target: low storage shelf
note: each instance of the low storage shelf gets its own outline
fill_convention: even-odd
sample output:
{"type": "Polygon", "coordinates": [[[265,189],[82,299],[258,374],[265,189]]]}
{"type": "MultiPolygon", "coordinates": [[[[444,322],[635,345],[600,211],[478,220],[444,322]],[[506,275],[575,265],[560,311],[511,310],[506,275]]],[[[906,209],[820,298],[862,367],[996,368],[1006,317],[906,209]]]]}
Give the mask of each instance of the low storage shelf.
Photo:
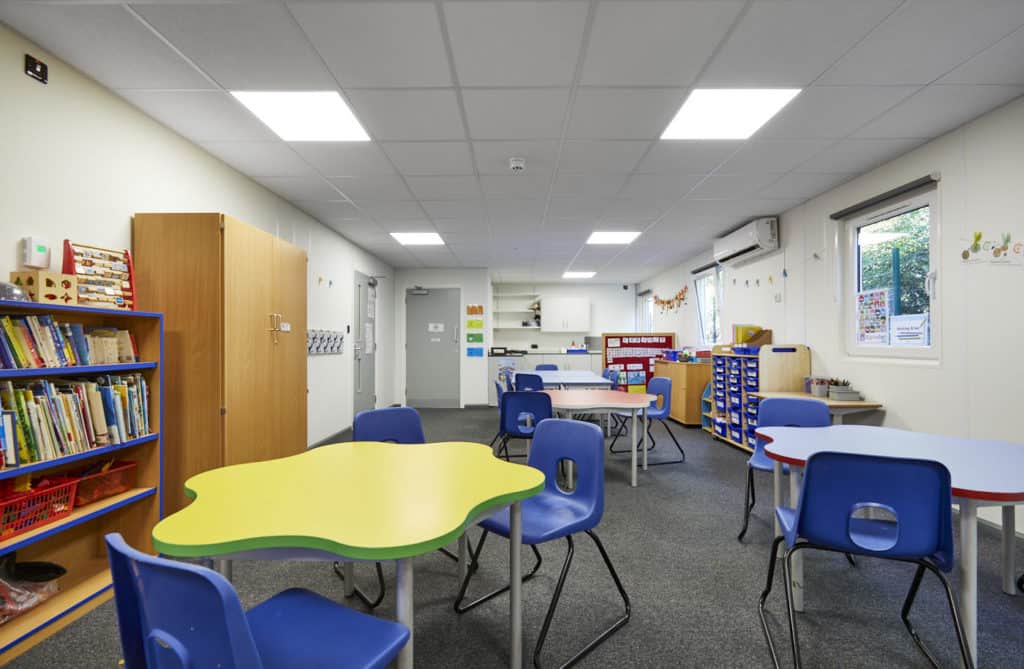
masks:
{"type": "Polygon", "coordinates": [[[151,546],[150,531],[162,515],[162,447],[161,443],[163,327],[162,314],[155,313],[18,302],[0,301],[0,315],[13,318],[49,316],[55,321],[90,328],[114,328],[131,333],[137,362],[0,369],[0,386],[10,399],[10,389],[37,381],[51,383],[65,395],[80,381],[90,384],[98,379],[132,377],[139,382],[132,393],[136,403],[123,405],[138,410],[116,444],[111,434],[106,444],[94,427],[77,433],[77,446],[68,448],[63,432],[50,446],[61,446],[59,457],[23,462],[0,469],[0,490],[10,490],[31,480],[77,477],[116,460],[110,471],[113,479],[121,463],[134,462],[134,473],[122,476],[98,492],[94,486],[82,505],[73,504],[68,512],[62,508],[40,524],[17,531],[6,517],[0,528],[0,557],[16,552],[18,562],[41,561],[57,563],[68,571],[58,579],[58,593],[0,625],[0,665],[5,663],[113,596],[112,583],[103,540],[105,533],[120,532],[132,546],[151,546]],[[148,426],[147,434],[137,433],[148,426]]]}

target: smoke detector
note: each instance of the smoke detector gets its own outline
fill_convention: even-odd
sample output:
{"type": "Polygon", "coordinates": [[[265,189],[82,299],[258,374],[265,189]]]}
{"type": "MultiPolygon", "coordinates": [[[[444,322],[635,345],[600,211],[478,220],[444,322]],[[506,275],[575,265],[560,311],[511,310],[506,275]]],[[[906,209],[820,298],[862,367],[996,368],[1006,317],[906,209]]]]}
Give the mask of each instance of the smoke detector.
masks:
{"type": "Polygon", "coordinates": [[[525,159],[518,157],[511,157],[509,160],[509,169],[514,172],[522,172],[525,168],[525,159]]]}

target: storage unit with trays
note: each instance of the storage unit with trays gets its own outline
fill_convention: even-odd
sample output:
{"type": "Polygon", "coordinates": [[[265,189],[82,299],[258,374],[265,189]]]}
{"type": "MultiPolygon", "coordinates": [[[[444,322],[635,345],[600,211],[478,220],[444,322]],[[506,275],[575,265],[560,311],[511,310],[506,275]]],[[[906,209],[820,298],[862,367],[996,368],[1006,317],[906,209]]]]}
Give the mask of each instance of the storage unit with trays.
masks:
{"type": "MultiPolygon", "coordinates": [[[[0,487],[9,491],[28,480],[34,480],[37,490],[1,500],[0,560],[15,553],[17,562],[51,562],[63,566],[67,572],[57,580],[58,591],[37,604],[0,625],[0,665],[5,663],[112,597],[112,581],[105,553],[104,534],[119,531],[132,546],[151,546],[151,529],[162,516],[162,448],[160,435],[162,411],[163,318],[159,313],[19,302],[0,301],[0,314],[14,318],[48,316],[57,322],[130,331],[137,350],[137,362],[46,367],[0,368],[0,386],[11,399],[10,388],[51,381],[61,394],[70,396],[79,380],[89,383],[104,377],[139,375],[145,382],[145,393],[136,397],[145,398],[146,416],[116,444],[112,435],[104,445],[101,432],[93,424],[92,433],[79,422],[76,442],[50,432],[48,438],[57,438],[43,446],[58,448],[59,455],[45,454],[50,459],[19,458],[19,464],[0,469],[0,487]]],[[[43,394],[38,396],[42,403],[32,405],[35,416],[49,407],[43,394]]],[[[63,408],[85,406],[67,398],[63,408]]],[[[42,423],[30,423],[42,430],[42,423]]],[[[32,334],[48,334],[46,329],[32,334]]]]}
{"type": "Polygon", "coordinates": [[[713,400],[713,409],[711,417],[712,432],[716,438],[748,451],[752,451],[756,440],[754,434],[757,424],[759,399],[749,394],[760,391],[802,391],[804,377],[810,375],[810,351],[804,345],[768,345],[757,347],[718,345],[712,349],[713,370],[711,395],[713,400]]]}

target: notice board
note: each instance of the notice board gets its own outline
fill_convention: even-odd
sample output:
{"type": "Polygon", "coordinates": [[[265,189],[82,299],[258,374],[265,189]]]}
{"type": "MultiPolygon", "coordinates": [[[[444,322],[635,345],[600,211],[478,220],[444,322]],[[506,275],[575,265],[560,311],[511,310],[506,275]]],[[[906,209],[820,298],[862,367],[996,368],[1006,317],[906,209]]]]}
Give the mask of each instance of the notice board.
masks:
{"type": "Polygon", "coordinates": [[[663,350],[675,348],[675,333],[603,333],[602,338],[602,354],[603,366],[618,373],[619,388],[632,392],[646,392],[647,383],[654,374],[654,360],[663,357],[663,350]]]}

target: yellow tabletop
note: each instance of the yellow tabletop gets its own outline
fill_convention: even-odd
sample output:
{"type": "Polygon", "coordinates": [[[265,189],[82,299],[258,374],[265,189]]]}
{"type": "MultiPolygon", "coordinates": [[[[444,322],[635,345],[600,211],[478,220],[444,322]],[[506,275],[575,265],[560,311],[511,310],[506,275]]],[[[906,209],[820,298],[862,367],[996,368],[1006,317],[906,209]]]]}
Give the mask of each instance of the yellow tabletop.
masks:
{"type": "Polygon", "coordinates": [[[323,446],[292,457],[225,467],[198,474],[186,481],[186,492],[195,500],[186,508],[162,520],[153,530],[154,547],[161,553],[178,557],[207,557],[270,548],[306,548],[328,551],[347,558],[374,560],[400,559],[429,552],[458,538],[468,523],[484,510],[528,498],[543,489],[545,475],[533,468],[496,459],[489,447],[476,443],[452,442],[412,445],[372,442],[353,442],[323,446]]]}

